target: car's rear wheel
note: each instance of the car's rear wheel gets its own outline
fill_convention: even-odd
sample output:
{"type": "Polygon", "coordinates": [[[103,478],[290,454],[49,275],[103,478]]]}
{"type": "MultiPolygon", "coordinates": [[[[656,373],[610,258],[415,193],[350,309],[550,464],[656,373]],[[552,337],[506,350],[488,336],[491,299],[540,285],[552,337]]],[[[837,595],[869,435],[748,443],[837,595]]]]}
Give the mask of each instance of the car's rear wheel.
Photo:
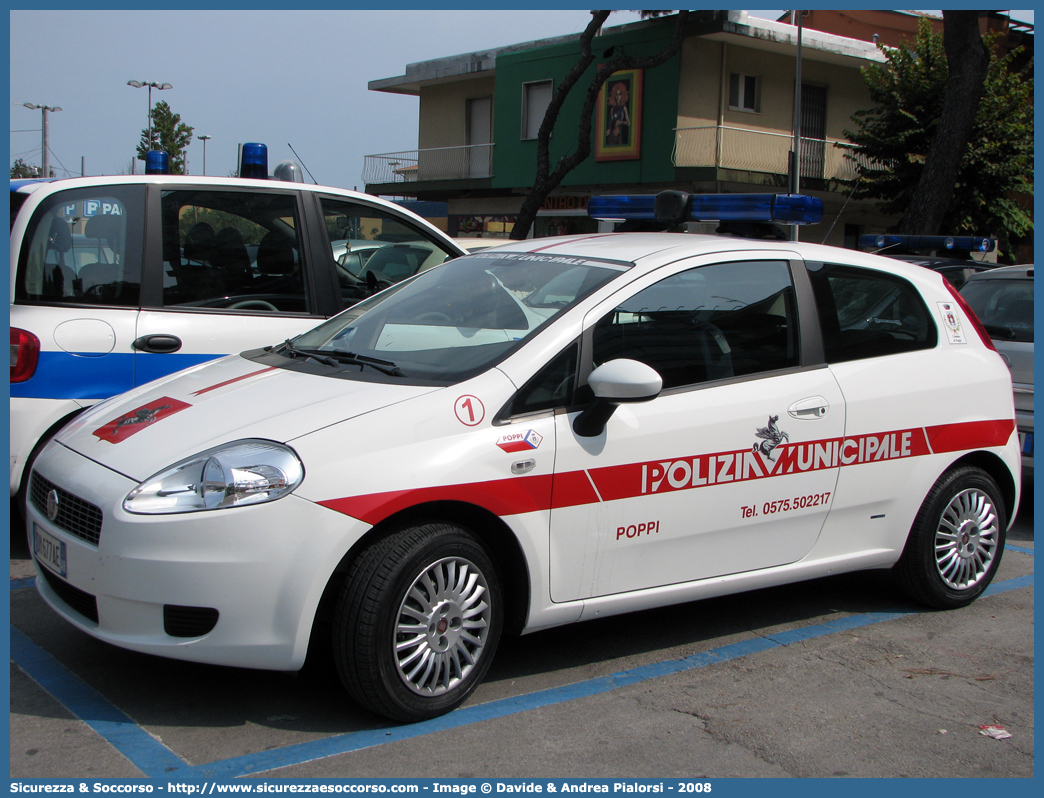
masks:
{"type": "Polygon", "coordinates": [[[913,524],[905,549],[896,567],[896,572],[903,587],[910,596],[932,607],[947,609],[965,606],[981,595],[993,579],[1000,564],[1006,535],[1007,517],[1001,492],[995,480],[985,470],[962,465],[943,474],[926,497],[913,524]]]}
{"type": "Polygon", "coordinates": [[[480,542],[471,533],[453,524],[431,523],[406,528],[374,543],[355,559],[343,583],[333,618],[333,655],[341,681],[356,701],[382,715],[401,721],[417,721],[435,717],[456,708],[473,692],[486,673],[498,643],[504,614],[500,583],[495,566],[480,542]]]}

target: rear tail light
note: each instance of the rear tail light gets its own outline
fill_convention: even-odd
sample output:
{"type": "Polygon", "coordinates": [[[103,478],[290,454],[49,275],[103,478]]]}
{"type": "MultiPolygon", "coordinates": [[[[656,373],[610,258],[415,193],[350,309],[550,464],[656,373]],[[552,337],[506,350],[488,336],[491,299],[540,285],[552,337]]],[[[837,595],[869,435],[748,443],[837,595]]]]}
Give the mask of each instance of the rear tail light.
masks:
{"type": "Polygon", "coordinates": [[[943,281],[956,303],[970,323],[986,347],[996,352],[997,350],[990,336],[973,310],[956,288],[949,281],[944,279],[943,281]]]}
{"type": "Polygon", "coordinates": [[[10,383],[23,382],[31,378],[35,372],[37,365],[40,348],[40,343],[38,338],[30,332],[17,328],[10,328],[10,383]]]}

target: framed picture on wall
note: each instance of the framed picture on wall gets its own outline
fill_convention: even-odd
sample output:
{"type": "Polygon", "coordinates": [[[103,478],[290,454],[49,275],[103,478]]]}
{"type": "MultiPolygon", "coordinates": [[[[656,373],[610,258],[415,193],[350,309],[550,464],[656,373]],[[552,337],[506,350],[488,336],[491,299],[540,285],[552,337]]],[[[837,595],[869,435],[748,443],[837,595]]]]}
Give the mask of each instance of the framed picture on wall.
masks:
{"type": "Polygon", "coordinates": [[[642,95],[642,69],[632,69],[614,72],[603,86],[599,94],[596,109],[595,161],[640,159],[642,95]]]}

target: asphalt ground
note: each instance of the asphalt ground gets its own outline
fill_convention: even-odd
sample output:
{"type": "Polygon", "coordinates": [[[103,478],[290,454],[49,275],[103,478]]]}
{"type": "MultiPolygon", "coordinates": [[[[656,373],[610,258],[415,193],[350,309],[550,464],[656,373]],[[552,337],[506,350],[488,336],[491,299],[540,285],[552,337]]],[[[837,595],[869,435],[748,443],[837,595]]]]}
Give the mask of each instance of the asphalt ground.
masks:
{"type": "Polygon", "coordinates": [[[10,771],[12,779],[149,778],[158,780],[282,778],[635,778],[674,779],[869,777],[1033,777],[1034,771],[1034,544],[1032,499],[1019,510],[998,575],[987,594],[968,608],[947,612],[928,611],[903,599],[886,571],[851,574],[555,629],[503,642],[486,680],[463,707],[442,719],[398,726],[355,707],[343,694],[333,674],[320,669],[291,674],[197,665],[128,652],[97,641],[69,626],[45,606],[35,591],[24,533],[12,526],[10,605],[11,669],[10,771]],[[1001,740],[983,734],[982,726],[1000,726],[1011,736],[1001,740]]]}

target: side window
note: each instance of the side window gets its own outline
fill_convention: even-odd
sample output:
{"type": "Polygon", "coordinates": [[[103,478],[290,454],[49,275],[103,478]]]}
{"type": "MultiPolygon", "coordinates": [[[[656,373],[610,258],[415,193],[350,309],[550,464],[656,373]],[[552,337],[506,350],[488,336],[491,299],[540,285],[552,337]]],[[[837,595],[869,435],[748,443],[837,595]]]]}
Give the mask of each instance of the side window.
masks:
{"type": "Polygon", "coordinates": [[[578,359],[578,344],[573,344],[553,359],[517,393],[510,406],[507,415],[514,416],[568,406],[572,401],[576,378],[578,359]]]}
{"type": "Polygon", "coordinates": [[[797,319],[795,313],[794,291],[788,264],[783,261],[752,261],[709,265],[673,275],[627,299],[597,323],[594,332],[594,360],[597,365],[616,358],[628,358],[647,363],[662,376],[665,389],[754,374],[798,365],[797,319]]]}
{"type": "Polygon", "coordinates": [[[730,78],[729,103],[730,109],[754,112],[760,112],[760,79],[756,76],[747,75],[738,73],[731,73],[730,78]]]}
{"type": "Polygon", "coordinates": [[[133,186],[104,186],[91,189],[78,189],[57,193],[46,199],[35,212],[26,232],[19,258],[15,300],[24,303],[55,304],[73,303],[137,307],[140,295],[144,207],[144,188],[133,186]]]}
{"type": "Polygon", "coordinates": [[[419,228],[412,225],[409,221],[382,209],[324,196],[321,203],[331,252],[337,269],[337,278],[346,304],[351,304],[378,290],[439,264],[456,255],[446,251],[419,228]]]}
{"type": "Polygon", "coordinates": [[[521,140],[528,140],[536,139],[547,108],[551,102],[553,91],[553,81],[548,80],[524,83],[522,87],[522,121],[521,140]]]}
{"type": "Polygon", "coordinates": [[[163,306],[173,307],[293,313],[310,313],[312,309],[303,274],[298,217],[294,195],[233,191],[170,190],[162,192],[163,306]]]}
{"type": "Polygon", "coordinates": [[[916,289],[901,278],[881,272],[842,265],[809,263],[809,270],[821,323],[827,361],[833,363],[933,348],[937,341],[937,332],[929,312],[916,289]]]}

